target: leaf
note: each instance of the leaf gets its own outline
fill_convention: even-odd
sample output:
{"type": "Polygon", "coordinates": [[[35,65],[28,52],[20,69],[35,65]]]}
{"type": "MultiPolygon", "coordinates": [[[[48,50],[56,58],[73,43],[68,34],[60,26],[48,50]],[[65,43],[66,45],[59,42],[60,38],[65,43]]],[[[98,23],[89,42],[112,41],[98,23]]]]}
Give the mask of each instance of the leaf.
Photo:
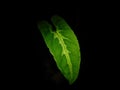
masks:
{"type": "Polygon", "coordinates": [[[56,29],[57,30],[53,30],[53,29],[52,25],[47,22],[48,21],[43,21],[38,24],[38,29],[39,27],[41,34],[42,32],[43,39],[44,39],[46,44],[49,49],[50,53],[52,54],[55,61],[57,65],[57,66],[66,79],[70,82],[68,83],[71,84],[77,79],[79,73],[80,65],[81,58],[80,57],[80,49],[79,44],[77,38],[72,30],[69,26],[64,19],[59,16],[56,15],[52,17],[51,20],[56,29]]]}

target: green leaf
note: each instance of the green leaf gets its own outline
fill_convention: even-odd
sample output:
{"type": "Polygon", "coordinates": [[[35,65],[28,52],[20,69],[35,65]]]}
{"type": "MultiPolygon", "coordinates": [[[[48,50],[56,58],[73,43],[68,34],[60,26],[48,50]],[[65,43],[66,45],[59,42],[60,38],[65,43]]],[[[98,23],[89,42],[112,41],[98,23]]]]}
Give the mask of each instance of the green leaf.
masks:
{"type": "Polygon", "coordinates": [[[57,65],[57,66],[66,79],[70,82],[68,83],[71,84],[77,79],[79,73],[80,65],[81,58],[80,57],[80,49],[79,44],[77,38],[74,33],[72,29],[69,26],[64,19],[59,16],[56,15],[52,17],[51,20],[53,24],[56,29],[57,30],[53,30],[53,26],[46,21],[43,21],[38,24],[38,29],[39,27],[41,34],[42,32],[43,39],[44,39],[46,44],[49,49],[50,53],[52,54],[55,61],[57,65]]]}

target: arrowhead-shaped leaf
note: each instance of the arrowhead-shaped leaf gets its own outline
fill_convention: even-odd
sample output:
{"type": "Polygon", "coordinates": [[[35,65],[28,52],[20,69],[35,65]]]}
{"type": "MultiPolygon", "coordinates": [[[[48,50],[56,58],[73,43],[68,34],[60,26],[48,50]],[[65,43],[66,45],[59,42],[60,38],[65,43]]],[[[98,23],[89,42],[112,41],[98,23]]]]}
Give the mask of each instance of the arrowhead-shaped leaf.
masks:
{"type": "Polygon", "coordinates": [[[80,53],[80,49],[78,41],[74,33],[70,27],[69,26],[64,19],[56,15],[54,16],[53,16],[51,20],[56,29],[57,30],[53,30],[53,29],[52,25],[47,22],[48,21],[43,21],[38,24],[38,26],[47,46],[48,47],[51,54],[52,54],[57,65],[57,66],[61,72],[64,76],[69,82],[71,84],[77,79],[80,67],[80,60],[81,62],[80,53]]]}

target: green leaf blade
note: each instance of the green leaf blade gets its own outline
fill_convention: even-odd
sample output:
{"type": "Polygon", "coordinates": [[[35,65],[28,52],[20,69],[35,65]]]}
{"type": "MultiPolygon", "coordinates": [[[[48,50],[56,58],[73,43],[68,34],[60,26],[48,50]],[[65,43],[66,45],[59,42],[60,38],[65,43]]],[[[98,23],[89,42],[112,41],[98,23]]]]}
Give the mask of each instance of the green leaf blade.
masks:
{"type": "Polygon", "coordinates": [[[66,22],[61,17],[57,16],[53,16],[52,19],[52,21],[55,27],[56,27],[56,31],[54,31],[52,30],[52,26],[46,22],[46,23],[39,25],[37,25],[41,27],[39,28],[42,34],[46,44],[54,58],[56,62],[57,66],[64,76],[69,82],[71,85],[77,78],[79,73],[80,65],[81,58],[80,57],[80,49],[79,44],[77,38],[72,30],[66,22]],[[44,29],[43,27],[44,25],[44,29]]]}

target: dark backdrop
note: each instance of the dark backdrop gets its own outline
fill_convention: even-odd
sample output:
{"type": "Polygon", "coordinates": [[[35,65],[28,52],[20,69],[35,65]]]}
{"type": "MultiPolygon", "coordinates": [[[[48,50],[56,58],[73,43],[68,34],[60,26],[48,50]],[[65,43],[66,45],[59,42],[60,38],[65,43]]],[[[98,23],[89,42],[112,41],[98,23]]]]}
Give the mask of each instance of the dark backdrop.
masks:
{"type": "Polygon", "coordinates": [[[10,9],[8,8],[9,13],[6,13],[5,21],[6,25],[8,28],[8,32],[5,31],[6,33],[7,38],[5,42],[8,41],[5,49],[7,50],[5,53],[6,57],[4,57],[5,61],[5,66],[6,70],[4,70],[5,74],[5,78],[4,82],[10,85],[10,87],[36,89],[42,89],[42,88],[46,89],[48,88],[60,90],[63,89],[67,89],[78,90],[82,88],[86,89],[87,88],[92,89],[96,87],[100,87],[105,85],[105,82],[109,79],[107,79],[105,74],[107,70],[103,67],[105,67],[104,63],[103,58],[101,60],[101,54],[102,56],[104,55],[100,53],[106,51],[101,48],[106,45],[103,43],[107,41],[102,38],[106,35],[103,28],[104,25],[103,20],[104,14],[99,12],[101,12],[101,11],[99,7],[83,5],[84,6],[70,7],[66,8],[62,7],[39,7],[39,6],[35,8],[35,7],[30,8],[26,6],[26,8],[10,9]],[[80,45],[81,55],[81,63],[79,75],[77,79],[73,85],[69,85],[65,78],[63,77],[56,66],[55,62],[47,47],[46,46],[39,30],[37,27],[37,22],[43,20],[50,20],[51,16],[55,15],[56,14],[64,18],[71,28],[72,28],[76,35],[78,39],[80,45]],[[10,60],[7,59],[9,58],[10,60]]]}
{"type": "Polygon", "coordinates": [[[92,67],[96,66],[94,64],[90,64],[93,60],[95,57],[96,56],[91,54],[95,53],[95,43],[92,39],[95,35],[93,32],[92,28],[90,28],[93,22],[92,19],[93,16],[89,14],[92,12],[84,11],[80,8],[55,8],[57,7],[52,8],[48,7],[50,8],[41,8],[37,10],[39,11],[32,11],[30,17],[29,22],[26,22],[28,26],[27,30],[31,32],[31,34],[32,38],[27,40],[30,40],[29,45],[25,46],[28,49],[25,49],[26,53],[28,57],[24,60],[25,64],[24,66],[26,70],[24,70],[25,76],[23,74],[23,80],[24,84],[26,82],[29,87],[43,88],[60,89],[75,89],[86,88],[87,86],[91,87],[95,87],[93,86],[91,86],[93,82],[94,85],[95,83],[94,79],[98,79],[96,77],[95,71],[92,67]],[[78,78],[74,84],[70,86],[64,77],[62,76],[57,68],[54,60],[45,44],[40,32],[37,27],[37,22],[43,20],[50,20],[51,17],[56,14],[64,18],[74,31],[79,41],[80,46],[81,50],[81,61],[80,72],[78,78]]]}

